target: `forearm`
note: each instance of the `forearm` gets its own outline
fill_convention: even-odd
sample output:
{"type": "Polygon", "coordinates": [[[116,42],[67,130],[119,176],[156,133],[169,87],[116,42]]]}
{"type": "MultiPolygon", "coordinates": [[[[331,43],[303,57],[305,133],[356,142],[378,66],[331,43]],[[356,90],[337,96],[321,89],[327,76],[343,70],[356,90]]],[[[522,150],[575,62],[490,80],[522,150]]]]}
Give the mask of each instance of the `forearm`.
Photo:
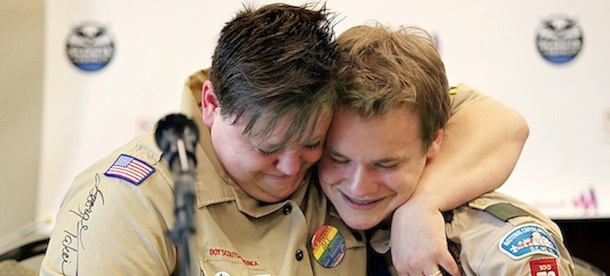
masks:
{"type": "Polygon", "coordinates": [[[486,98],[468,105],[454,115],[445,126],[442,144],[438,153],[426,167],[412,199],[423,200],[443,211],[449,210],[467,202],[486,192],[496,189],[504,183],[514,168],[529,133],[528,125],[520,113],[491,98],[486,98]]]}

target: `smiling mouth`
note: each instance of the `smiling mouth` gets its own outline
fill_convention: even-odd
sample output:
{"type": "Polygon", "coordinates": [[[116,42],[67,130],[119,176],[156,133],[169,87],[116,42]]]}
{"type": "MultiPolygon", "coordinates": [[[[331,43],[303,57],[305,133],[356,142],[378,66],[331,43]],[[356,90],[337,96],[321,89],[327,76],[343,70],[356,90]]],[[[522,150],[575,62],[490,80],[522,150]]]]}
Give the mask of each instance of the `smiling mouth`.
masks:
{"type": "Polygon", "coordinates": [[[377,203],[378,203],[383,199],[371,200],[359,200],[351,198],[344,194],[343,195],[343,196],[345,200],[348,204],[350,206],[357,209],[366,209],[374,207],[377,203]]]}

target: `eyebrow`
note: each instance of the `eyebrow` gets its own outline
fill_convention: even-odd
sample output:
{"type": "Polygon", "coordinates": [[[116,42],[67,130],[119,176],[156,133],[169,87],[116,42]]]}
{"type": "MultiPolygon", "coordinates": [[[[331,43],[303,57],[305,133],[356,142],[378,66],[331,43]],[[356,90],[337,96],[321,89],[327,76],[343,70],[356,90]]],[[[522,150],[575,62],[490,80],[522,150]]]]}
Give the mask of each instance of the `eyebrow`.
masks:
{"type": "MultiPolygon", "coordinates": [[[[372,164],[378,164],[394,162],[399,162],[404,160],[408,158],[401,158],[398,156],[390,156],[392,157],[388,157],[372,161],[372,164]]],[[[351,160],[352,159],[332,149],[325,149],[325,153],[326,152],[331,155],[351,160]]]]}

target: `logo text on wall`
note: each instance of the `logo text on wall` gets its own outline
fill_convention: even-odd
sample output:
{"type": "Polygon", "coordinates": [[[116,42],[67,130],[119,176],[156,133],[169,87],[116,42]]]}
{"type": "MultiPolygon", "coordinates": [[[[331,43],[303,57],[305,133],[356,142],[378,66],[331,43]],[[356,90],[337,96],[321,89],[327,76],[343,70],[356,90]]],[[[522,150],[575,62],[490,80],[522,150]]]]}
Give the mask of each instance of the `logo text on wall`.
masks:
{"type": "Polygon", "coordinates": [[[87,72],[91,72],[100,70],[107,66],[113,58],[115,51],[114,41],[107,28],[101,24],[93,22],[85,22],[73,27],[66,41],[66,53],[71,62],[78,68],[87,72]]]}
{"type": "Polygon", "coordinates": [[[583,33],[576,20],[563,15],[555,15],[542,20],[536,34],[536,44],[538,51],[544,59],[554,64],[564,64],[574,59],[581,51],[583,44],[583,33]]]}

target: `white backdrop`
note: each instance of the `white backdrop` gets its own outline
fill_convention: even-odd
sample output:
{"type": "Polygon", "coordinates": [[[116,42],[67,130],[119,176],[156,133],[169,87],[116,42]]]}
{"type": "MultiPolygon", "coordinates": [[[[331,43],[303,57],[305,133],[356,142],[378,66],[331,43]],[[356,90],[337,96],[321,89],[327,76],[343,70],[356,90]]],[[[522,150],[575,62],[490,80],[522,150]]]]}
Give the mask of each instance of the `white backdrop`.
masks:
{"type": "MultiPolygon", "coordinates": [[[[610,90],[605,80],[610,74],[610,42],[605,29],[610,23],[610,1],[590,0],[586,5],[577,0],[512,1],[492,0],[445,1],[387,0],[368,1],[356,0],[327,0],[327,7],[339,13],[336,32],[340,33],[351,26],[376,20],[389,25],[415,24],[423,27],[435,35],[452,84],[466,82],[523,113],[530,126],[531,134],[520,160],[513,174],[501,190],[536,206],[553,218],[583,218],[610,217],[610,90]],[[558,16],[573,20],[584,42],[573,60],[563,64],[555,64],[544,59],[536,48],[536,39],[544,20],[558,16]]],[[[48,0],[46,7],[46,33],[44,122],[38,214],[42,216],[55,213],[67,188],[75,175],[92,163],[138,134],[152,129],[156,121],[164,115],[178,110],[183,81],[192,71],[208,67],[218,33],[222,27],[242,6],[242,1],[231,0],[219,1],[203,0],[165,1],[136,0],[116,1],[84,0],[48,0]],[[88,24],[106,28],[103,40],[88,34],[91,42],[105,44],[96,48],[111,60],[98,71],[85,71],[74,65],[66,54],[68,45],[75,46],[75,36],[84,35],[72,32],[75,27],[88,24]]],[[[250,1],[259,5],[276,1],[250,1]]],[[[305,1],[283,1],[299,5],[305,1]]]]}

